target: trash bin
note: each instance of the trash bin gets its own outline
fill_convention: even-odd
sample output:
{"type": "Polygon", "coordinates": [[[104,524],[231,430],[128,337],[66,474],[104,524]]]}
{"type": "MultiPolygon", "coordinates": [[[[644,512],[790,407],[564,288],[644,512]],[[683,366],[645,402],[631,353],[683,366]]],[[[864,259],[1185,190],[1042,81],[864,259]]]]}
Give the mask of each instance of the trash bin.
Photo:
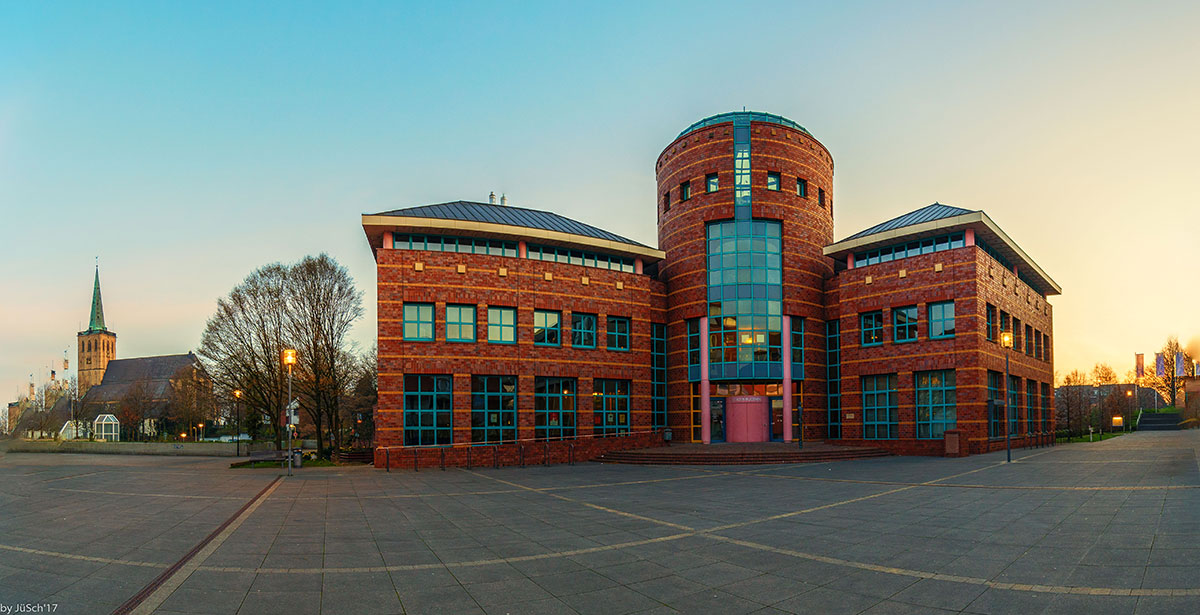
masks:
{"type": "Polygon", "coordinates": [[[298,448],[292,449],[292,465],[294,468],[298,468],[302,467],[302,450],[298,448]]]}

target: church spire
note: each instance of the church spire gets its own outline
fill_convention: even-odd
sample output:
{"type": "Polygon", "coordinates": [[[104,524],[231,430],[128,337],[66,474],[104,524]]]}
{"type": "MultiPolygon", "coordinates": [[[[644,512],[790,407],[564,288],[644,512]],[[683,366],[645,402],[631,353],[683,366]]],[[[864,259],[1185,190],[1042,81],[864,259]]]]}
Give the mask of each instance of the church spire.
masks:
{"type": "Polygon", "coordinates": [[[95,276],[90,322],[88,332],[102,331],[106,331],[104,320],[100,286],[98,274],[98,265],[95,276]]]}

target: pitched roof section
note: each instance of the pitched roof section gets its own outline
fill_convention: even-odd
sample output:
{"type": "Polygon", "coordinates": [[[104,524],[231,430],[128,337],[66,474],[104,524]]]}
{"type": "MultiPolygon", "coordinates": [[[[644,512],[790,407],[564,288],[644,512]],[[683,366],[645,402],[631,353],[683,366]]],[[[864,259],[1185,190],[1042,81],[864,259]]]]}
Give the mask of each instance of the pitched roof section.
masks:
{"type": "Polygon", "coordinates": [[[151,403],[153,415],[161,415],[172,396],[171,379],[179,377],[184,370],[191,368],[202,369],[196,355],[190,353],[184,354],[156,356],[114,360],[109,362],[101,383],[89,388],[80,404],[93,414],[97,411],[96,404],[103,405],[119,403],[136,381],[141,381],[145,387],[145,394],[151,403]]]}
{"type": "Polygon", "coordinates": [[[444,203],[411,207],[372,214],[376,216],[388,216],[428,218],[498,224],[559,232],[612,241],[640,247],[648,247],[643,244],[601,229],[551,212],[500,205],[466,201],[456,201],[444,203]]]}
{"type": "Polygon", "coordinates": [[[98,276],[98,267],[96,268],[92,304],[88,332],[90,333],[95,332],[106,331],[103,312],[100,284],[98,276]]]}
{"type": "Polygon", "coordinates": [[[930,205],[886,221],[850,236],[844,240],[854,239],[927,222],[975,212],[974,211],[935,202],[930,205]]]}

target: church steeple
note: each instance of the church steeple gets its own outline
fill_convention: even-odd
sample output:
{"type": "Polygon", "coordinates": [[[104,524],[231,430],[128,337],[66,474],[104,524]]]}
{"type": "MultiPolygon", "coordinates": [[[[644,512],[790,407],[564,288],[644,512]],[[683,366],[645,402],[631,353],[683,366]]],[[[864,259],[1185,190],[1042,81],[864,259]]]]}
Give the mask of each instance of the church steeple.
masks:
{"type": "Polygon", "coordinates": [[[98,265],[97,267],[95,277],[91,310],[90,321],[88,331],[91,332],[106,331],[103,310],[100,285],[98,274],[98,265]]]}

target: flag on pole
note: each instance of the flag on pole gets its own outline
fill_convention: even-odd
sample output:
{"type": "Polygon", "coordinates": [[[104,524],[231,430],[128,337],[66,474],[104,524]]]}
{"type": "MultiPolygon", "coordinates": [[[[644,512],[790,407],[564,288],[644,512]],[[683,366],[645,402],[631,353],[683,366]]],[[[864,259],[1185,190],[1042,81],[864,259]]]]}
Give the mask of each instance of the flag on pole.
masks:
{"type": "Polygon", "coordinates": [[[1156,353],[1156,359],[1155,376],[1161,378],[1166,377],[1165,363],[1163,353],[1156,353]]]}
{"type": "Polygon", "coordinates": [[[1144,353],[1135,353],[1135,373],[1137,378],[1141,378],[1145,376],[1144,357],[1144,353]]]}
{"type": "Polygon", "coordinates": [[[1177,352],[1175,356],[1175,376],[1181,378],[1185,376],[1185,368],[1186,366],[1183,352],[1177,352]]]}

